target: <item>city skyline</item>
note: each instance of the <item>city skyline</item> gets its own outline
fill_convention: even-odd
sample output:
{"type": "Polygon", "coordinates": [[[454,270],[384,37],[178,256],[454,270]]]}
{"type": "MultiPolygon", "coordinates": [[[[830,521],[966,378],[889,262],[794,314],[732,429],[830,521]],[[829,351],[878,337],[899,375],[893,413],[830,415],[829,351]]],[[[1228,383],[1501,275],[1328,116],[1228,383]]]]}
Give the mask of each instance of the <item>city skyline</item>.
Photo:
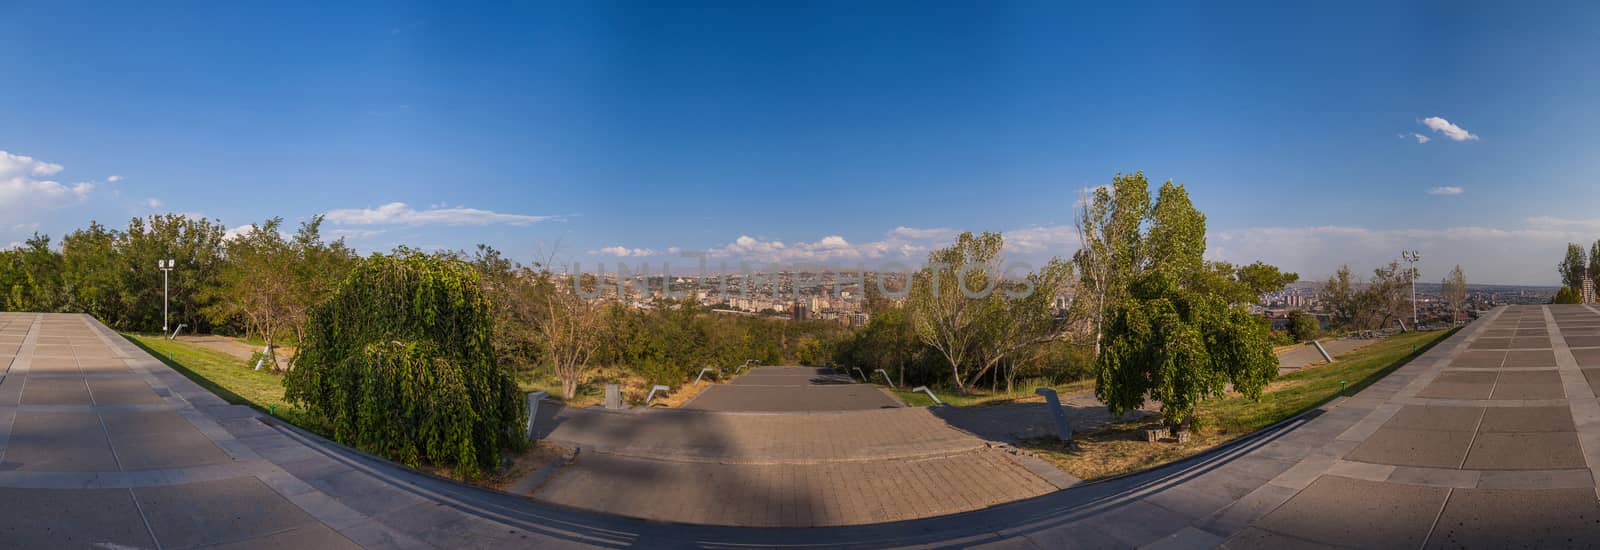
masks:
{"type": "Polygon", "coordinates": [[[169,212],[203,215],[237,228],[280,215],[291,225],[324,213],[327,233],[367,253],[403,244],[429,249],[490,244],[525,262],[555,247],[572,262],[679,262],[683,251],[705,251],[712,261],[877,266],[888,261],[916,263],[959,231],[1004,231],[1012,256],[1034,263],[1077,250],[1072,214],[1081,191],[1141,168],[1153,180],[1183,183],[1210,220],[1209,257],[1241,263],[1262,260],[1319,280],[1344,263],[1363,274],[1413,248],[1423,252],[1421,281],[1437,281],[1452,265],[1463,265],[1470,283],[1553,285],[1564,243],[1600,239],[1600,220],[1583,209],[1600,197],[1593,132],[1600,79],[1585,67],[1600,45],[1579,31],[1600,16],[1594,7],[1570,2],[1512,14],[1492,5],[1278,7],[1264,4],[1158,10],[1031,4],[944,4],[917,11],[904,4],[814,7],[706,3],[668,7],[540,4],[470,13],[409,4],[338,5],[329,9],[201,6],[179,18],[160,6],[103,6],[89,14],[70,5],[24,3],[0,8],[0,26],[19,46],[0,66],[20,82],[0,92],[0,247],[19,243],[36,231],[59,238],[93,219],[116,228],[130,217],[169,212]]]}

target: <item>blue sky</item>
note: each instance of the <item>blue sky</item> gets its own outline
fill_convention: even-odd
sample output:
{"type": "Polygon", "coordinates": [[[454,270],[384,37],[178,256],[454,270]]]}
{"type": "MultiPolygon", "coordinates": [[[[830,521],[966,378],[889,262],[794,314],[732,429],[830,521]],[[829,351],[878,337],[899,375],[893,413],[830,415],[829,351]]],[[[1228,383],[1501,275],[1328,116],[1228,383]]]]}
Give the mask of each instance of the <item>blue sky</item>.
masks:
{"type": "Polygon", "coordinates": [[[1456,262],[1477,282],[1549,284],[1565,241],[1600,239],[1600,100],[1600,9],[1591,3],[1244,3],[1113,6],[1064,3],[956,3],[596,2],[481,4],[373,4],[0,2],[0,75],[0,247],[38,231],[57,237],[94,219],[114,225],[153,212],[199,213],[238,226],[281,215],[292,223],[327,212],[331,229],[365,252],[407,245],[462,248],[484,241],[525,260],[552,249],[569,261],[664,261],[678,250],[708,250],[723,261],[865,263],[920,257],[956,230],[1004,230],[1017,257],[1068,256],[1078,244],[1070,229],[1078,191],[1132,170],[1184,183],[1209,219],[1212,257],[1237,261],[1267,260],[1318,278],[1344,262],[1364,271],[1413,247],[1424,251],[1423,277],[1436,280],[1456,262]]]}

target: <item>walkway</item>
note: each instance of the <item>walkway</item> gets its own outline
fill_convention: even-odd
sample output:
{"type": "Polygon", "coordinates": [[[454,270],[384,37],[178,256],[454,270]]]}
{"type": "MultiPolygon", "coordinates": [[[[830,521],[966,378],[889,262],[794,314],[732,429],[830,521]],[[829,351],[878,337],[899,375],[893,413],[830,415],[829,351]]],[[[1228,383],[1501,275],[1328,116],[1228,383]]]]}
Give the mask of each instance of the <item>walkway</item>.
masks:
{"type": "Polygon", "coordinates": [[[688,409],[735,411],[805,411],[873,409],[902,407],[903,404],[875,385],[854,383],[849,377],[832,373],[831,369],[804,367],[764,366],[752,368],[729,383],[710,386],[682,407],[688,409]]]}
{"type": "Polygon", "coordinates": [[[1076,482],[1039,460],[1002,451],[986,441],[953,428],[926,408],[903,408],[882,390],[821,369],[798,367],[759,367],[724,385],[712,386],[683,409],[566,409],[541,415],[538,424],[543,438],[579,449],[578,457],[532,494],[535,500],[650,520],[701,524],[762,527],[803,527],[868,524],[953,514],[1037,496],[1076,482]]]}
{"type": "MultiPolygon", "coordinates": [[[[0,391],[0,542],[15,547],[276,547],[481,548],[786,545],[838,548],[871,548],[937,545],[1016,548],[1105,547],[1447,547],[1456,545],[1574,547],[1600,545],[1595,469],[1600,462],[1600,405],[1591,382],[1600,382],[1600,312],[1580,305],[1498,309],[1365,390],[1205,456],[1125,478],[1079,486],[957,515],[870,525],[809,528],[716,527],[655,522],[579,510],[448,482],[380,461],[262,419],[249,409],[227,405],[84,316],[0,314],[0,365],[7,365],[0,391]]],[[[609,490],[602,498],[630,498],[609,490]]],[[[633,480],[618,477],[619,490],[633,480]]]]}

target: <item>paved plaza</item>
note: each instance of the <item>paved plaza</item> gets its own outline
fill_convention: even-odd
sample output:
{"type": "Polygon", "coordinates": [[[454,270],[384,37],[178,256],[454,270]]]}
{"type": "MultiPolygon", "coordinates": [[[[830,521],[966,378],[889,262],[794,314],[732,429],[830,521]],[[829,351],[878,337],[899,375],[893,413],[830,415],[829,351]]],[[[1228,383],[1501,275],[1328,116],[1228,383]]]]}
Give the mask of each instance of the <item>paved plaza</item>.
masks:
{"type": "Polygon", "coordinates": [[[858,384],[846,376],[833,373],[830,369],[805,367],[764,366],[752,368],[729,383],[710,386],[682,407],[688,409],[731,411],[800,411],[855,410],[903,407],[902,403],[878,387],[870,384],[858,384]]]}
{"type": "Polygon", "coordinates": [[[767,366],[754,368],[727,384],[712,386],[681,409],[642,409],[614,412],[596,408],[562,410],[539,419],[541,437],[579,449],[578,457],[531,495],[541,501],[625,516],[684,523],[761,527],[805,527],[867,524],[947,515],[1037,496],[1076,482],[1036,459],[1012,455],[975,436],[953,428],[926,408],[906,408],[880,388],[817,368],[767,366]]]}
{"type": "Polygon", "coordinates": [[[1004,548],[1125,547],[1592,547],[1600,544],[1600,511],[1594,471],[1600,464],[1600,311],[1586,306],[1517,306],[1496,310],[1360,392],[1202,456],[1127,477],[1062,489],[1000,451],[971,444],[984,439],[927,409],[894,407],[788,413],[693,410],[622,413],[565,410],[541,419],[542,430],[593,450],[592,480],[554,478],[540,491],[561,491],[561,482],[592,488],[586,495],[521,497],[453,483],[363,455],[225,403],[86,316],[0,313],[0,548],[477,548],[766,546],[865,548],[943,545],[1004,548]],[[637,490],[650,480],[631,462],[643,456],[679,469],[669,475],[703,486],[697,498],[637,490]],[[968,487],[949,457],[966,457],[1011,477],[991,475],[975,480],[1000,491],[989,503],[979,488],[968,487]],[[772,492],[804,495],[808,505],[765,511],[725,505],[772,492]],[[640,519],[665,508],[684,508],[734,527],[640,519]],[[910,482],[927,471],[920,462],[933,462],[958,480],[939,493],[910,482]],[[858,470],[871,474],[849,488],[831,484],[858,470]],[[784,525],[835,525],[814,528],[770,527],[760,517],[782,517],[784,525]],[[796,466],[813,469],[791,477],[768,473],[796,466]],[[874,519],[869,525],[833,521],[859,514],[874,519]],[[899,500],[866,500],[882,493],[899,500]]]}

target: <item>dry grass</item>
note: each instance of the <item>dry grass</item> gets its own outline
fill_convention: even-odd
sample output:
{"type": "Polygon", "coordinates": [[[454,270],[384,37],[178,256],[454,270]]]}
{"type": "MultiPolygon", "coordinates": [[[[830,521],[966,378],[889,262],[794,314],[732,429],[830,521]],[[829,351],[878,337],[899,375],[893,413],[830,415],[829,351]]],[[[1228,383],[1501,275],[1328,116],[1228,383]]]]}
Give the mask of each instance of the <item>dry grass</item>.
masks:
{"type": "Polygon", "coordinates": [[[1054,437],[1023,442],[1022,447],[1055,464],[1067,472],[1084,480],[1097,480],[1145,470],[1204,452],[1311,409],[1339,396],[1342,390],[1351,395],[1414,358],[1454,332],[1437,332],[1400,334],[1336,358],[1336,362],[1316,369],[1305,369],[1288,374],[1269,384],[1260,398],[1253,400],[1236,393],[1202,402],[1196,413],[1199,425],[1186,443],[1178,444],[1172,439],[1154,443],[1146,441],[1141,429],[1148,421],[1114,423],[1075,434],[1077,448],[1071,449],[1054,437]]]}
{"type": "MultiPolygon", "coordinates": [[[[1018,385],[1013,392],[996,392],[980,388],[970,388],[968,393],[964,395],[950,389],[933,389],[933,391],[944,404],[957,407],[987,406],[1018,403],[1037,403],[1044,402],[1044,398],[1034,393],[1035,386],[1027,383],[1018,385]]],[[[905,405],[913,407],[934,405],[925,392],[912,392],[909,388],[890,389],[905,405]]],[[[1052,386],[1062,398],[1094,389],[1095,380],[1089,379],[1052,386]]]]}
{"type": "MultiPolygon", "coordinates": [[[[552,399],[573,407],[588,407],[602,404],[604,399],[604,388],[606,384],[621,384],[623,402],[636,405],[644,402],[653,386],[643,377],[617,366],[608,366],[592,369],[580,384],[576,395],[571,399],[564,399],[561,394],[561,385],[559,379],[549,375],[523,375],[519,377],[519,385],[523,391],[545,391],[552,399]]],[[[651,403],[652,407],[662,406],[674,408],[679,407],[708,387],[718,382],[708,375],[701,383],[689,382],[675,387],[665,394],[659,393],[651,403]]]]}
{"type": "Polygon", "coordinates": [[[456,476],[450,467],[426,467],[425,471],[438,476],[495,490],[505,492],[522,479],[533,474],[553,462],[564,460],[567,452],[566,448],[549,442],[539,441],[530,444],[527,450],[520,454],[509,457],[509,461],[498,470],[481,476],[475,479],[466,479],[456,476]]]}

